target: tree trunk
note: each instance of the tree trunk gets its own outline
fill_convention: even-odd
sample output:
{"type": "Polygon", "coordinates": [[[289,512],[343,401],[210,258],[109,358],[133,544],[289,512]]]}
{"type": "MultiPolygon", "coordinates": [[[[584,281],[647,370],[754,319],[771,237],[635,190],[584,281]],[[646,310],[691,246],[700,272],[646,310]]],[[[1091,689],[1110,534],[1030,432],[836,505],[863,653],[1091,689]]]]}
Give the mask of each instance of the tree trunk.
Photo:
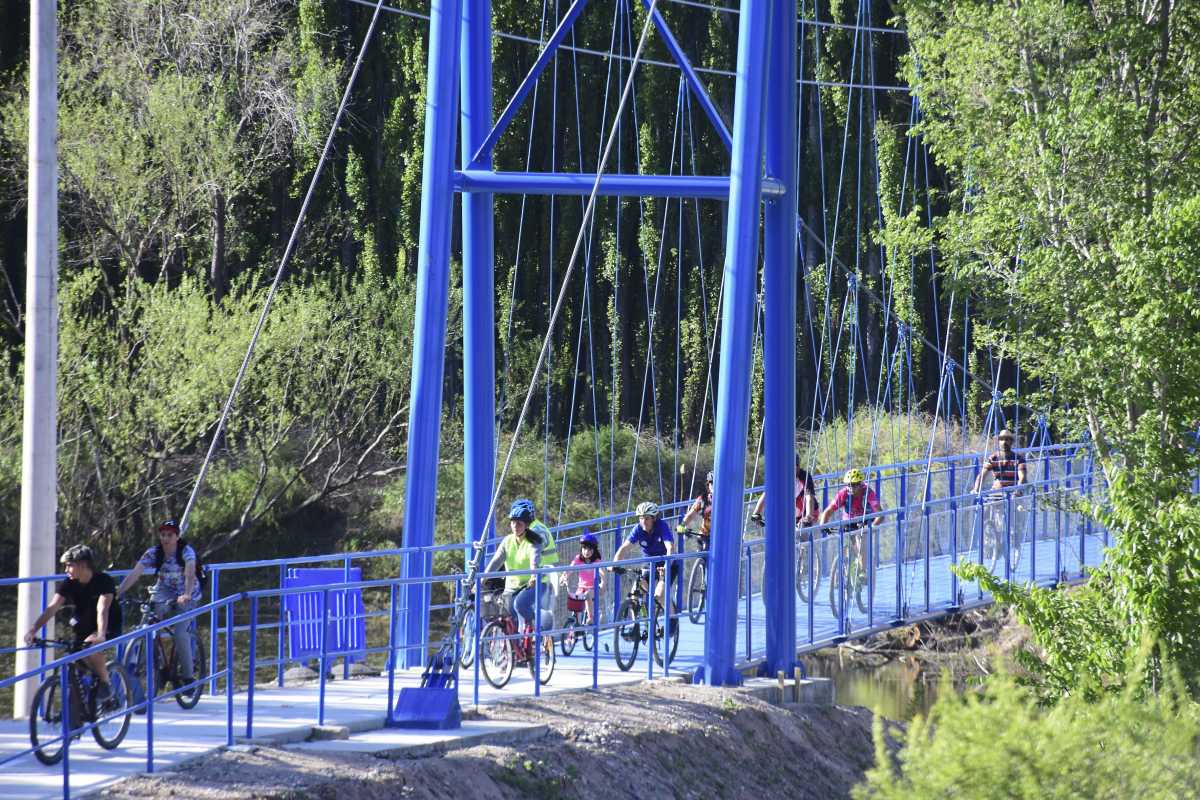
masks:
{"type": "Polygon", "coordinates": [[[219,189],[214,190],[212,212],[212,254],[210,272],[210,283],[214,301],[219,302],[223,299],[228,287],[225,256],[226,238],[225,226],[226,222],[226,198],[223,190],[219,189]]]}

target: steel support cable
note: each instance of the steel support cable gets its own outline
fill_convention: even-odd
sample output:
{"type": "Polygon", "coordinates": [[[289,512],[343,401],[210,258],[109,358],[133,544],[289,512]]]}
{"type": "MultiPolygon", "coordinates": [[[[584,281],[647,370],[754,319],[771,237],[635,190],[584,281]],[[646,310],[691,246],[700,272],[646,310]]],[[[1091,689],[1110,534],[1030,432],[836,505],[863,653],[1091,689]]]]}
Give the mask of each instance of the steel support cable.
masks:
{"type": "MultiPolygon", "coordinates": [[[[639,407],[639,419],[634,441],[633,460],[627,497],[626,511],[631,507],[632,490],[636,471],[636,463],[640,449],[645,396],[645,377],[639,407]]],[[[651,310],[649,302],[649,294],[647,274],[649,270],[649,261],[644,250],[642,252],[643,285],[648,314],[651,310]]],[[[633,24],[632,3],[626,6],[624,32],[629,43],[633,42],[633,24]]],[[[645,198],[638,196],[638,228],[639,232],[647,226],[645,198]]],[[[639,134],[633,141],[635,162],[638,166],[638,173],[642,174],[641,139],[639,134]]],[[[641,131],[636,100],[636,89],[634,89],[631,110],[632,123],[635,131],[641,131]]],[[[657,440],[655,444],[656,454],[660,454],[660,446],[657,440]]],[[[652,369],[653,355],[652,349],[649,354],[650,364],[652,369]]],[[[648,9],[647,14],[654,18],[654,13],[648,9]]]]}
{"type": "Polygon", "coordinates": [[[181,535],[186,533],[190,516],[224,430],[234,402],[248,368],[271,307],[296,247],[298,237],[338,129],[384,4],[379,0],[374,6],[374,10],[317,163],[310,181],[274,278],[256,323],[247,349],[223,408],[208,449],[180,520],[181,535]]]}
{"type": "MultiPolygon", "coordinates": [[[[621,116],[632,90],[633,80],[652,25],[651,13],[645,21],[629,74],[624,87],[600,162],[597,166],[596,178],[585,209],[584,218],[580,227],[547,328],[527,393],[515,426],[495,487],[489,509],[494,509],[499,500],[515,451],[520,432],[537,386],[539,376],[544,366],[551,341],[551,336],[565,302],[570,277],[574,270],[588,227],[588,222],[594,212],[602,177],[616,139],[616,134],[621,116]]],[[[480,531],[485,533],[489,520],[480,520],[480,531]]],[[[657,7],[659,0],[651,0],[651,12],[657,7]]],[[[476,559],[476,568],[483,551],[480,546],[476,559]]],[[[459,603],[465,604],[465,600],[460,598],[459,603]]],[[[482,535],[475,540],[482,540],[482,535]]]]}
{"type": "MultiPolygon", "coordinates": [[[[643,279],[648,323],[647,327],[646,356],[638,418],[637,437],[632,461],[626,507],[631,507],[633,491],[637,473],[637,456],[645,410],[647,388],[649,390],[655,435],[655,448],[659,482],[659,503],[664,503],[661,448],[661,433],[658,410],[656,373],[653,347],[665,250],[666,229],[669,223],[671,198],[666,198],[664,203],[662,225],[659,235],[659,240],[654,291],[651,297],[647,276],[644,270],[643,279]]],[[[672,135],[672,146],[668,169],[670,174],[674,174],[677,141],[681,126],[682,109],[681,96],[685,84],[680,80],[677,90],[676,115],[672,135]]],[[[682,146],[679,147],[680,159],[682,164],[682,146]]]]}
{"type": "MultiPolygon", "coordinates": [[[[697,255],[701,286],[701,309],[705,343],[708,349],[705,387],[702,399],[696,443],[693,459],[691,480],[688,493],[689,497],[695,497],[695,486],[700,448],[712,382],[712,369],[717,335],[715,328],[710,331],[707,289],[704,273],[703,241],[699,200],[693,199],[694,217],[696,232],[697,255]]],[[[685,95],[685,101],[688,105],[688,127],[689,157],[693,173],[696,173],[695,140],[692,120],[690,95],[685,95]]],[[[722,302],[724,284],[724,276],[723,271],[716,301],[717,310],[722,302]]]]}
{"type": "MultiPolygon", "coordinates": [[[[590,290],[591,264],[594,230],[594,222],[589,227],[584,254],[584,269],[583,290],[580,301],[579,331],[576,340],[576,354],[572,383],[572,389],[566,441],[564,449],[558,518],[561,523],[565,508],[565,497],[576,407],[584,328],[587,323],[589,339],[589,361],[593,408],[593,441],[596,448],[596,485],[598,496],[598,508],[604,507],[600,483],[598,439],[598,418],[595,406],[595,375],[594,364],[590,357],[592,347],[590,319],[590,290]]],[[[575,103],[576,154],[580,170],[584,169],[584,160],[581,122],[577,55],[572,54],[572,73],[575,103]]],[[[581,198],[581,212],[585,201],[581,198]]],[[[570,34],[574,42],[574,29],[570,34]]]]}
{"type": "MultiPolygon", "coordinates": [[[[510,355],[517,294],[517,283],[523,243],[524,224],[528,197],[524,193],[521,197],[516,244],[510,283],[510,292],[503,353],[503,368],[497,408],[497,418],[499,418],[505,403],[510,376],[510,355]]],[[[530,115],[525,164],[527,172],[531,167],[533,140],[533,132],[537,117],[537,99],[540,82],[535,82],[533,89],[533,95],[530,101],[530,115]]],[[[543,0],[540,36],[545,37],[547,2],[543,0]]],[[[496,437],[497,453],[499,449],[499,425],[497,425],[496,437]]]]}

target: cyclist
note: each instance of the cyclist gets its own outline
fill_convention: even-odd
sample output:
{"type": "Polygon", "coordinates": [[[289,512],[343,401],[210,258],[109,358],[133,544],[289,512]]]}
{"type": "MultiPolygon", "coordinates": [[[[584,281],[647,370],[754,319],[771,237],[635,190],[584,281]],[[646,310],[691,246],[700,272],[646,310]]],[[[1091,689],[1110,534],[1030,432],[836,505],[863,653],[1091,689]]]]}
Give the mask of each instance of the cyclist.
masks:
{"type": "Polygon", "coordinates": [[[861,469],[852,468],[843,475],[843,486],[826,508],[821,511],[818,522],[821,526],[827,524],[834,514],[840,510],[842,514],[842,519],[848,521],[847,532],[853,534],[853,544],[859,566],[865,571],[865,553],[860,541],[861,537],[856,533],[878,523],[880,518],[869,520],[860,519],[870,513],[877,513],[882,510],[877,494],[867,485],[865,476],[861,469]]]}
{"type": "Polygon", "coordinates": [[[713,505],[713,490],[714,472],[707,472],[705,490],[697,496],[677,527],[677,531],[681,533],[698,519],[700,521],[701,549],[706,548],[711,528],[711,517],[713,505]]]}
{"type": "MultiPolygon", "coordinates": [[[[31,645],[42,627],[66,604],[74,607],[73,626],[76,646],[91,646],[122,634],[122,616],[119,604],[115,602],[116,584],[110,575],[95,568],[93,551],[87,545],[76,545],[65,551],[60,560],[65,566],[68,577],[56,585],[54,597],[24,637],[25,644],[31,645]]],[[[97,652],[83,659],[99,680],[96,697],[101,703],[113,697],[104,652],[97,652]]]]}
{"type": "MultiPolygon", "coordinates": [[[[670,556],[674,548],[671,530],[667,524],[659,518],[659,508],[654,502],[643,502],[636,507],[638,523],[631,527],[629,535],[614,556],[614,560],[620,560],[628,557],[635,547],[640,547],[643,556],[652,558],[670,556]]],[[[664,583],[665,564],[665,560],[651,562],[659,579],[656,583],[655,599],[661,603],[664,583]]],[[[679,583],[682,564],[672,564],[671,584],[679,583]]],[[[647,583],[649,570],[645,568],[640,579],[647,583]]]]}
{"type": "Polygon", "coordinates": [[[986,463],[976,480],[974,490],[977,493],[981,491],[986,475],[992,475],[992,490],[999,490],[1026,483],[1026,461],[1024,456],[1012,450],[1016,435],[1004,428],[997,436],[1001,448],[990,454],[986,463]]]}
{"type": "MultiPolygon", "coordinates": [[[[585,622],[590,623],[595,617],[594,598],[597,592],[596,581],[596,570],[581,570],[575,573],[577,580],[575,597],[585,599],[587,616],[585,622]]],[[[589,531],[583,534],[580,539],[580,547],[581,553],[572,560],[572,566],[583,566],[602,561],[603,557],[600,552],[597,537],[589,531]]],[[[564,587],[568,584],[569,573],[562,573],[559,584],[564,587]]],[[[599,574],[599,590],[604,588],[603,572],[599,574]]]]}
{"type": "MultiPolygon", "coordinates": [[[[168,519],[158,526],[158,544],[147,549],[117,589],[117,597],[122,596],[148,568],[156,571],[156,580],[150,597],[158,619],[166,619],[172,615],[172,603],[176,606],[173,613],[177,614],[190,610],[198,604],[202,590],[196,575],[197,556],[194,548],[180,537],[180,527],[174,519],[168,519]]],[[[171,627],[179,665],[180,679],[186,684],[193,680],[193,651],[189,635],[190,620],[182,620],[171,627]]]]}
{"type": "MultiPolygon", "coordinates": [[[[1025,457],[1014,450],[1015,435],[1007,429],[1003,429],[998,434],[999,449],[990,454],[974,485],[974,492],[980,493],[983,489],[986,476],[991,476],[991,489],[986,517],[989,531],[997,537],[1002,534],[1004,526],[1004,510],[1002,490],[1025,484],[1027,468],[1025,457]]],[[[1021,531],[1019,508],[1014,508],[1013,531],[1021,531]]],[[[1020,545],[1014,536],[1013,549],[1013,560],[1020,557],[1020,545]]]]}
{"type": "MultiPolygon", "coordinates": [[[[815,491],[815,483],[808,471],[797,464],[795,479],[795,527],[808,527],[818,520],[819,506],[815,491]]],[[[761,526],[764,522],[763,513],[766,495],[765,491],[759,498],[752,514],[751,519],[761,526]]]]}
{"type": "MultiPolygon", "coordinates": [[[[504,600],[509,613],[515,613],[520,620],[532,627],[536,589],[536,576],[525,574],[516,575],[512,572],[539,568],[547,564],[547,552],[553,544],[553,539],[547,527],[535,519],[534,505],[528,498],[518,498],[510,508],[510,533],[503,539],[486,567],[485,572],[494,572],[502,569],[506,572],[505,581],[504,600]]],[[[553,615],[544,609],[550,604],[545,599],[552,591],[547,582],[542,581],[543,609],[540,614],[543,629],[553,629],[553,615]]]]}

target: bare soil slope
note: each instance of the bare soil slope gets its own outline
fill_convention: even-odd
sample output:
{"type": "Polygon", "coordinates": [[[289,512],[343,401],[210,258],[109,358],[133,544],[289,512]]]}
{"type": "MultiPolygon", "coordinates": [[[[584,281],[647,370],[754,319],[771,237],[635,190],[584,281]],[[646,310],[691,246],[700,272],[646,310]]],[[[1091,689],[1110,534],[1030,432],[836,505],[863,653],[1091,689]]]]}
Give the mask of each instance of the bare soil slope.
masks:
{"type": "Polygon", "coordinates": [[[488,707],[481,718],[548,724],[547,736],[514,747],[487,745],[421,757],[397,759],[368,755],[336,756],[271,747],[217,753],[174,772],[128,779],[103,793],[110,798],[326,798],[344,800],[403,797],[418,798],[776,798],[790,800],[846,797],[873,761],[870,712],[865,709],[800,705],[777,708],[739,691],[659,681],[488,707]]]}

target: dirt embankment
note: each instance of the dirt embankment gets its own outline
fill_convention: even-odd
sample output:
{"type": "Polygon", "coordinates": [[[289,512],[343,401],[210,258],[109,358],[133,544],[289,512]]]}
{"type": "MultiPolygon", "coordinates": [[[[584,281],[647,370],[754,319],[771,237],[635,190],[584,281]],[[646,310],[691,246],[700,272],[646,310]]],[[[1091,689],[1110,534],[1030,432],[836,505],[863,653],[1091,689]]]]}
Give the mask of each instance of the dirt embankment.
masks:
{"type": "Polygon", "coordinates": [[[566,694],[486,708],[481,718],[545,724],[550,730],[537,740],[513,746],[483,745],[436,755],[399,759],[365,755],[330,755],[272,747],[217,753],[174,772],[128,779],[103,794],[111,798],[325,798],[347,800],[402,797],[425,798],[751,798],[790,800],[846,797],[873,762],[872,714],[865,709],[800,705],[777,708],[737,690],[658,682],[566,694]]]}
{"type": "Polygon", "coordinates": [[[886,631],[861,642],[843,644],[839,648],[822,651],[818,654],[827,658],[835,654],[841,661],[867,668],[898,660],[911,664],[935,678],[944,670],[956,679],[988,674],[1001,664],[1011,669],[1017,668],[1014,657],[1019,649],[1031,647],[1029,630],[1017,621],[1011,610],[990,607],[951,615],[932,621],[886,631]]]}

